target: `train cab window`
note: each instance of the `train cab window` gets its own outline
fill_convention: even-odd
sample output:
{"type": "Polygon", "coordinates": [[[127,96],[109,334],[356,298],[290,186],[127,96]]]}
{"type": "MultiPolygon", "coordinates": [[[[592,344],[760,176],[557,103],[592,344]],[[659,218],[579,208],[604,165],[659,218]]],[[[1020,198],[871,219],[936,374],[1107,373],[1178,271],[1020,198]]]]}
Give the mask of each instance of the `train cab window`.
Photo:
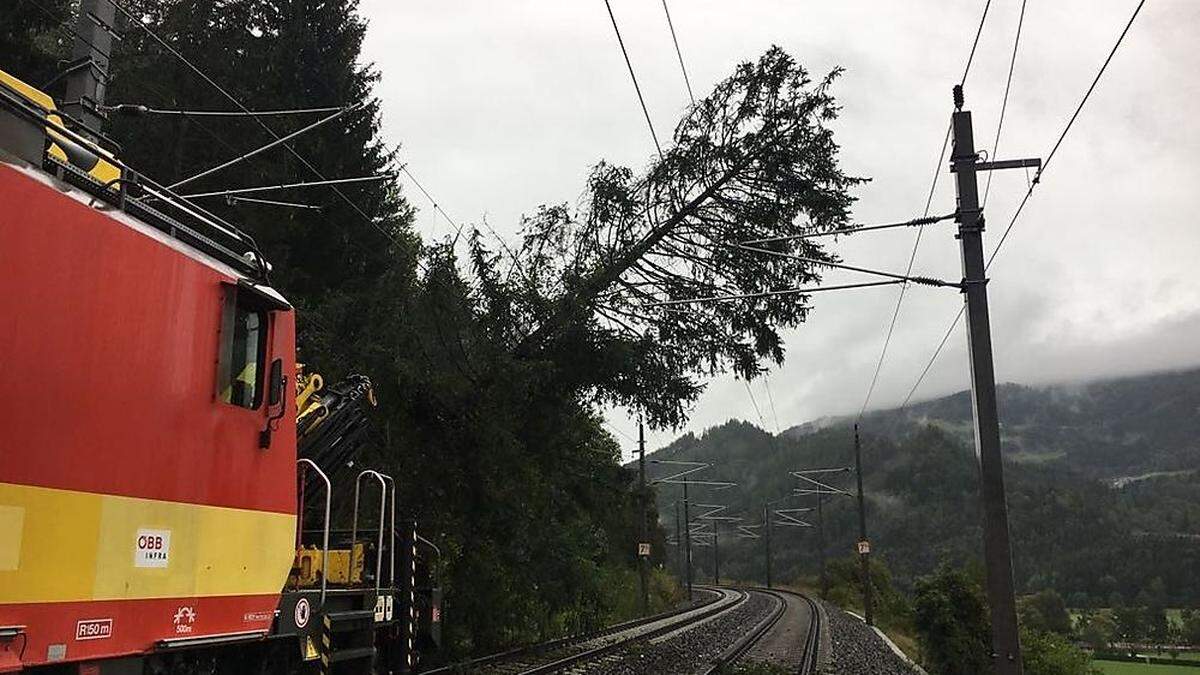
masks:
{"type": "Polygon", "coordinates": [[[263,375],[266,369],[266,343],[269,314],[252,295],[235,286],[229,285],[225,287],[220,338],[220,353],[218,361],[218,398],[223,402],[254,410],[260,406],[263,398],[263,375]]]}

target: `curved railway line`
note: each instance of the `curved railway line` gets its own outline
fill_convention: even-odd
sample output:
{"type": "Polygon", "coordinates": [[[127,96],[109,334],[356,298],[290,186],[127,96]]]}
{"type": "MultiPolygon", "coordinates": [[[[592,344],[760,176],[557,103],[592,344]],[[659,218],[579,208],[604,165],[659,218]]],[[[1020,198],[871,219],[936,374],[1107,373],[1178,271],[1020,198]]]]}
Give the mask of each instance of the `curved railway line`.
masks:
{"type": "Polygon", "coordinates": [[[710,596],[701,603],[670,612],[619,624],[594,633],[557,640],[425,671],[430,675],[435,673],[454,674],[541,675],[556,673],[632,674],[637,673],[696,673],[715,674],[740,661],[768,661],[803,675],[818,672],[820,615],[815,603],[803,595],[781,590],[714,587],[699,589],[710,596]]]}

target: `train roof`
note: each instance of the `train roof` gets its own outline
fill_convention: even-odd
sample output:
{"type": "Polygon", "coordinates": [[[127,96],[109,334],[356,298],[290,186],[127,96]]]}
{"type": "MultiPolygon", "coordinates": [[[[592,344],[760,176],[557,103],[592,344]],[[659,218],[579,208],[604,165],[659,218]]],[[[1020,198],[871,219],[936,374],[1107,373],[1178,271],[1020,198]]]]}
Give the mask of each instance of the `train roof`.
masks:
{"type": "Polygon", "coordinates": [[[269,265],[251,236],[199,205],[132,169],[119,158],[120,147],[110,140],[87,131],[82,124],[59,109],[48,95],[0,69],[0,158],[15,158],[80,190],[97,201],[164,235],[167,239],[215,260],[236,275],[257,283],[266,281],[269,265]]]}

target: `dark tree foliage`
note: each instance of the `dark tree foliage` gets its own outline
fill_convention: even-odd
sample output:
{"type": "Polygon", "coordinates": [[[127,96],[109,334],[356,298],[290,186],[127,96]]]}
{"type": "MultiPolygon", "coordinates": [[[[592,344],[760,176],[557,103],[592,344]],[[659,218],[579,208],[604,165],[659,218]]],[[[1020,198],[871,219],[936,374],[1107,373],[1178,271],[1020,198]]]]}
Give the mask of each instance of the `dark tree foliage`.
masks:
{"type": "Polygon", "coordinates": [[[1037,632],[1051,632],[1066,636],[1072,632],[1071,619],[1064,600],[1060,594],[1052,589],[1047,589],[1018,600],[1018,617],[1022,626],[1037,632]]]}
{"type": "MultiPolygon", "coordinates": [[[[893,584],[892,575],[885,561],[879,555],[870,558],[869,571],[873,602],[875,624],[885,627],[910,625],[912,620],[912,610],[907,599],[893,584]]],[[[863,605],[861,561],[857,555],[850,555],[827,561],[827,578],[830,591],[825,598],[843,608],[852,607],[860,610],[863,605]]]]}
{"type": "Polygon", "coordinates": [[[1184,611],[1181,615],[1182,627],[1181,636],[1184,644],[1195,646],[1200,646],[1200,610],[1189,608],[1184,611]]]}
{"type": "Polygon", "coordinates": [[[914,601],[914,617],[924,660],[930,672],[939,675],[966,675],[987,672],[991,669],[990,650],[990,623],[988,619],[986,602],[980,583],[961,569],[943,565],[933,575],[917,580],[914,601]]]}
{"type": "MultiPolygon", "coordinates": [[[[126,4],[172,46],[252,110],[365,104],[362,109],[290,142],[296,153],[328,178],[373,175],[393,171],[394,154],[379,141],[379,103],[371,94],[378,72],[356,61],[366,26],[356,13],[354,0],[132,0],[126,4]]],[[[347,369],[361,366],[344,360],[356,357],[361,325],[338,324],[337,306],[376,297],[384,292],[408,293],[420,245],[409,231],[411,209],[398,192],[382,183],[340,186],[351,205],[330,188],[311,188],[272,195],[277,198],[322,206],[322,211],[284,209],[240,203],[231,207],[219,198],[200,198],[203,203],[253,234],[274,266],[273,281],[302,303],[299,316],[306,359],[336,356],[347,369]],[[310,345],[352,347],[341,352],[327,353],[311,349],[310,345]]],[[[121,139],[126,159],[161,182],[174,183],[273,140],[272,136],[252,119],[183,117],[112,118],[113,133],[121,139]]],[[[153,107],[196,110],[233,110],[235,106],[138,28],[128,25],[115,56],[110,102],[143,103],[153,107]]],[[[184,193],[314,180],[316,173],[282,147],[178,189],[184,193]]],[[[312,118],[265,118],[265,123],[281,136],[316,120],[312,118]]]]}
{"type": "Polygon", "coordinates": [[[72,2],[68,0],[5,0],[0,6],[0,52],[5,58],[0,68],[39,88],[46,88],[62,70],[69,55],[72,37],[62,23],[72,19],[72,2]]]}
{"type": "Polygon", "coordinates": [[[813,240],[778,244],[776,256],[749,252],[732,246],[745,240],[843,229],[848,225],[849,190],[862,180],[844,175],[837,165],[838,148],[829,125],[839,111],[830,89],[838,70],[814,82],[807,71],[779,48],[772,48],[756,62],[744,64],[691,109],[675,129],[672,143],[642,173],[603,162],[593,168],[580,206],[544,206],[524,221],[523,244],[510,260],[476,252],[482,275],[494,281],[481,288],[492,312],[509,315],[515,352],[525,358],[572,366],[571,385],[593,402],[623,404],[643,410],[652,426],[674,426],[685,420],[685,411],[704,388],[696,378],[729,370],[749,379],[763,371],[762,360],[780,362],[784,356],[779,331],[802,323],[810,311],[807,296],[767,296],[746,300],[655,309],[647,303],[700,296],[761,293],[820,281],[820,262],[835,259],[813,240]]]}
{"type": "Polygon", "coordinates": [[[1092,667],[1090,655],[1070,642],[1066,637],[1059,633],[1032,630],[1021,627],[1022,662],[1026,675],[1098,675],[1099,671],[1092,667]]]}

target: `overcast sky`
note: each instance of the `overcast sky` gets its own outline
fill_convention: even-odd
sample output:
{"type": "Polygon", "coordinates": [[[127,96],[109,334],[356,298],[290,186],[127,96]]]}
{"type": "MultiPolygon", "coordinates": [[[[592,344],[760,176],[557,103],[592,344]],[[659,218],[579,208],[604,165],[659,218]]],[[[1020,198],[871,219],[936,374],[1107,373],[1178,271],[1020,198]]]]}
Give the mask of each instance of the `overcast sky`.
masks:
{"type": "MultiPolygon", "coordinates": [[[[1200,51],[1195,41],[1200,1],[1150,0],[992,266],[989,287],[998,381],[1044,383],[1200,364],[1200,288],[1193,270],[1200,258],[1197,187],[1200,181],[1200,51]]],[[[452,218],[474,225],[485,221],[501,235],[513,239],[521,215],[541,204],[578,200],[588,168],[601,158],[636,168],[646,166],[653,147],[602,0],[362,0],[361,10],[370,22],[364,57],[380,68],[385,137],[452,218]]],[[[855,221],[866,224],[907,219],[921,215],[952,105],[949,91],[962,73],[984,0],[775,1],[673,0],[669,6],[695,93],[700,97],[736,66],[778,43],[818,76],[838,65],[847,71],[834,90],[845,110],[836,127],[846,171],[873,179],[857,191],[855,221]]],[[[1133,10],[1136,0],[1029,0],[998,157],[1045,156],[1133,10]]],[[[809,323],[787,334],[787,362],[768,378],[775,416],[762,379],[750,384],[767,426],[783,428],[825,415],[854,414],[862,406],[896,299],[896,287],[815,296],[809,323]]],[[[659,0],[611,0],[659,137],[667,137],[689,101],[659,0]]],[[[912,287],[907,294],[871,407],[895,406],[903,400],[960,306],[954,290],[912,287]]],[[[979,146],[991,149],[1021,0],[993,0],[965,91],[979,146]]],[[[849,263],[903,272],[916,231],[905,229],[842,239],[836,249],[849,263]]],[[[759,420],[744,383],[725,377],[710,382],[686,428],[698,431],[732,418],[759,420]]],[[[957,280],[960,262],[952,222],[926,228],[914,272],[957,280]]],[[[965,388],[970,382],[961,325],[916,395],[923,399],[965,388]]],[[[993,248],[1027,186],[1023,171],[996,173],[987,209],[986,246],[993,248]]],[[[406,186],[425,236],[443,237],[450,230],[412,186],[406,186]]],[[[608,416],[628,454],[637,428],[622,410],[608,416]]],[[[953,183],[942,173],[931,212],[954,210],[953,183]]],[[[678,431],[651,433],[650,449],[669,441],[678,431]]]]}

